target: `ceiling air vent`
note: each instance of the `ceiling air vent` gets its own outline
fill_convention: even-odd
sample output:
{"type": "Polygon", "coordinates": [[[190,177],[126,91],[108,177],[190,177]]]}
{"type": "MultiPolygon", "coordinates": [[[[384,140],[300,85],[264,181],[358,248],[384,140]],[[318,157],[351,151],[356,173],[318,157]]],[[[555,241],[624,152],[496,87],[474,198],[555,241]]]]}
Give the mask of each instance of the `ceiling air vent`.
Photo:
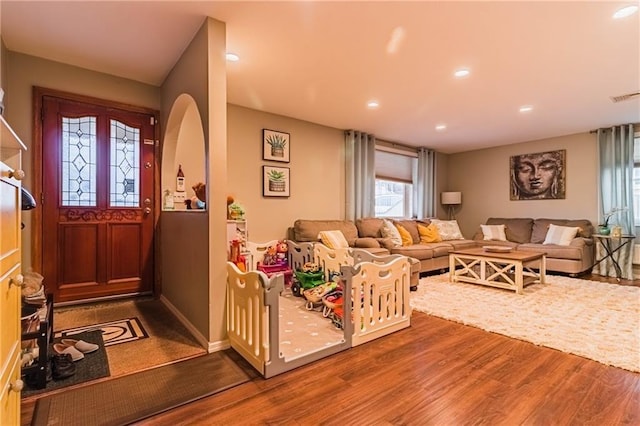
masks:
{"type": "Polygon", "coordinates": [[[611,99],[614,103],[625,101],[635,98],[639,96],[640,96],[640,91],[636,91],[636,92],[626,94],[617,96],[612,96],[611,99]]]}

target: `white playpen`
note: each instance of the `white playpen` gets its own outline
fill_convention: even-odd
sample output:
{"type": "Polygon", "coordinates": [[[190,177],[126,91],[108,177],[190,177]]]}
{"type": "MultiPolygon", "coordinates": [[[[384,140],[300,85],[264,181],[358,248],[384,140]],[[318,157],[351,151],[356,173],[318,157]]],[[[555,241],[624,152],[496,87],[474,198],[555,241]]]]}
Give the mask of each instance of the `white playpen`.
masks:
{"type": "Polygon", "coordinates": [[[343,287],[343,306],[352,306],[354,309],[344,309],[341,329],[337,328],[319,313],[306,311],[302,299],[293,297],[289,292],[284,292],[284,275],[278,274],[271,278],[259,271],[242,272],[232,263],[228,262],[227,297],[227,330],[231,346],[265,377],[270,377],[363,343],[410,326],[411,307],[409,302],[410,266],[408,258],[401,256],[394,257],[388,263],[361,262],[353,266],[353,257],[341,252],[337,253],[326,252],[320,247],[316,253],[313,244],[289,244],[290,265],[296,268],[312,259],[325,266],[327,272],[341,271],[343,287]]]}

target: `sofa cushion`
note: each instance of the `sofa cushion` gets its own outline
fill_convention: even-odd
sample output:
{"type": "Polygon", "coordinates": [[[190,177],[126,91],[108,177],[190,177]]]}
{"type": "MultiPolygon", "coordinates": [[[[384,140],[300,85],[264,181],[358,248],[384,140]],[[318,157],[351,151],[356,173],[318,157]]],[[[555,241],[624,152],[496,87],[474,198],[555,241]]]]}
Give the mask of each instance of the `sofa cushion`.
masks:
{"type": "Polygon", "coordinates": [[[417,221],[413,220],[397,220],[393,223],[399,224],[407,230],[411,236],[413,244],[417,244],[420,243],[420,237],[419,232],[417,226],[417,221]]]}
{"type": "Polygon", "coordinates": [[[546,237],[550,224],[561,226],[575,227],[579,227],[580,229],[577,236],[585,238],[590,238],[593,233],[593,226],[589,220],[582,219],[578,220],[550,219],[541,218],[534,220],[530,242],[535,243],[543,243],[546,237]]]}
{"type": "Polygon", "coordinates": [[[413,244],[413,240],[410,233],[407,230],[404,226],[398,223],[395,223],[394,225],[398,231],[400,235],[402,243],[402,246],[408,246],[413,244]]]}
{"type": "Polygon", "coordinates": [[[330,231],[319,231],[318,237],[323,244],[332,249],[346,248],[350,247],[346,239],[340,230],[332,230],[330,231]]]}
{"type": "Polygon", "coordinates": [[[489,218],[486,222],[487,225],[494,225],[505,224],[505,234],[508,241],[519,243],[526,243],[531,242],[532,229],[533,219],[529,218],[489,218]]]}
{"type": "MultiPolygon", "coordinates": [[[[452,250],[462,250],[467,249],[474,248],[478,246],[475,241],[463,239],[464,240],[450,240],[446,242],[447,244],[452,246],[452,250]]],[[[505,244],[512,244],[514,243],[504,242],[500,242],[498,243],[505,244]]],[[[491,245],[495,245],[495,242],[492,242],[491,245]]]]}
{"type": "Polygon", "coordinates": [[[365,237],[378,238],[382,237],[381,230],[383,223],[383,219],[379,218],[361,218],[357,219],[355,223],[360,237],[365,237]]]}
{"type": "Polygon", "coordinates": [[[446,220],[432,219],[431,222],[435,224],[438,229],[439,234],[443,241],[459,239],[464,239],[463,235],[462,235],[456,220],[446,220]]]}
{"type": "Polygon", "coordinates": [[[420,243],[435,243],[443,241],[438,232],[438,230],[435,224],[423,225],[422,223],[418,223],[417,226],[419,232],[420,238],[420,243]]]}
{"type": "Polygon", "coordinates": [[[418,244],[420,245],[415,245],[395,247],[390,250],[392,254],[399,254],[410,257],[420,260],[430,259],[434,257],[434,252],[432,248],[428,245],[418,244]]]}
{"type": "Polygon", "coordinates": [[[386,219],[383,219],[383,225],[381,231],[382,237],[390,239],[394,247],[402,246],[402,239],[400,233],[392,222],[386,219]]]}
{"type": "Polygon", "coordinates": [[[506,241],[505,227],[504,223],[499,225],[480,225],[483,235],[483,239],[491,241],[491,240],[500,241],[506,241]]]}
{"type": "Polygon", "coordinates": [[[299,219],[294,222],[293,233],[295,242],[318,242],[318,235],[321,231],[340,230],[348,242],[349,246],[353,246],[358,235],[357,228],[353,222],[345,220],[307,220],[299,219]]]}
{"type": "Polygon", "coordinates": [[[543,243],[545,245],[554,244],[564,246],[568,246],[571,242],[576,236],[580,228],[578,227],[571,227],[561,226],[550,224],[547,234],[543,243]]]}
{"type": "Polygon", "coordinates": [[[374,238],[369,237],[366,237],[362,238],[357,238],[354,243],[354,247],[361,248],[377,248],[381,247],[379,241],[374,238]]]}
{"type": "Polygon", "coordinates": [[[585,257],[584,252],[586,248],[585,244],[573,244],[568,246],[535,244],[533,243],[529,243],[525,244],[518,245],[518,250],[529,251],[540,253],[545,253],[548,258],[575,260],[581,261],[585,257]]]}

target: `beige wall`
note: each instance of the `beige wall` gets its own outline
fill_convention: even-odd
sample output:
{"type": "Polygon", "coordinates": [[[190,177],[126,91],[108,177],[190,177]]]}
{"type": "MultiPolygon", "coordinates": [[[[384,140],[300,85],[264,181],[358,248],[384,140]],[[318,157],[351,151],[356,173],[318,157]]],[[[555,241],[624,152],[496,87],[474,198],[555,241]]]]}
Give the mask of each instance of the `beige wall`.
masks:
{"type": "MultiPolygon", "coordinates": [[[[160,251],[162,294],[186,319],[197,331],[203,339],[209,341],[209,282],[208,278],[209,266],[208,262],[210,249],[207,244],[209,231],[208,220],[208,212],[196,213],[162,211],[159,230],[161,234],[160,251]]],[[[207,72],[208,38],[208,27],[203,25],[175,65],[162,86],[162,105],[161,122],[163,129],[169,129],[168,116],[176,99],[183,93],[189,94],[195,101],[201,116],[206,141],[208,133],[207,72]]],[[[168,180],[174,179],[176,170],[172,166],[163,171],[163,185],[168,180]]],[[[170,140],[171,136],[164,132],[162,139],[163,147],[173,145],[178,142],[170,140]]],[[[178,137],[181,131],[177,130],[174,137],[178,137]]]]}
{"type": "Polygon", "coordinates": [[[450,155],[448,162],[448,187],[462,192],[463,202],[457,216],[464,237],[471,238],[480,225],[490,217],[515,217],[588,219],[597,225],[598,211],[597,187],[598,183],[597,161],[597,147],[595,135],[587,133],[578,134],[516,144],[450,155]],[[509,156],[555,150],[566,149],[566,198],[561,200],[528,200],[510,201],[509,184],[509,156]]]}
{"type": "MultiPolygon", "coordinates": [[[[6,62],[6,73],[3,77],[7,84],[5,102],[6,106],[5,117],[28,148],[23,158],[23,164],[26,175],[23,185],[30,191],[33,187],[33,161],[32,157],[33,119],[32,91],[34,86],[47,88],[149,108],[160,109],[160,95],[159,88],[134,81],[76,67],[10,51],[3,59],[3,66],[6,62]]],[[[23,232],[23,264],[27,269],[31,264],[31,241],[32,235],[31,212],[23,212],[23,221],[26,226],[23,232]]],[[[37,201],[40,194],[34,194],[37,201]]]]}
{"type": "Polygon", "coordinates": [[[298,218],[313,219],[344,219],[345,191],[344,133],[340,130],[286,117],[254,110],[234,105],[228,105],[228,191],[245,209],[250,241],[263,242],[286,237],[286,231],[298,218]],[[290,164],[262,160],[262,129],[276,130],[290,134],[290,164]],[[264,165],[290,168],[290,198],[262,197],[262,169],[264,165]]]}

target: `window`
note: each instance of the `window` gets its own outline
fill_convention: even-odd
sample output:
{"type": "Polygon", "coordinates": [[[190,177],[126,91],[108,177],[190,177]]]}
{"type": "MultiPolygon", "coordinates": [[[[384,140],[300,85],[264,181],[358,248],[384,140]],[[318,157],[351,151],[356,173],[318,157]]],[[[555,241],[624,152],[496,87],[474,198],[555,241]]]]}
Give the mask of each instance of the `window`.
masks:
{"type": "Polygon", "coordinates": [[[412,184],[401,182],[396,182],[388,180],[376,179],[375,186],[375,217],[383,217],[406,218],[411,216],[412,208],[412,184]]]}
{"type": "Polygon", "coordinates": [[[640,227],[640,132],[636,132],[634,142],[634,161],[633,184],[634,213],[635,217],[634,218],[635,226],[640,227]]]}
{"type": "Polygon", "coordinates": [[[415,152],[403,151],[396,149],[390,149],[382,146],[376,148],[375,159],[376,176],[375,187],[375,217],[410,218],[413,214],[413,176],[417,160],[415,152]]]}

